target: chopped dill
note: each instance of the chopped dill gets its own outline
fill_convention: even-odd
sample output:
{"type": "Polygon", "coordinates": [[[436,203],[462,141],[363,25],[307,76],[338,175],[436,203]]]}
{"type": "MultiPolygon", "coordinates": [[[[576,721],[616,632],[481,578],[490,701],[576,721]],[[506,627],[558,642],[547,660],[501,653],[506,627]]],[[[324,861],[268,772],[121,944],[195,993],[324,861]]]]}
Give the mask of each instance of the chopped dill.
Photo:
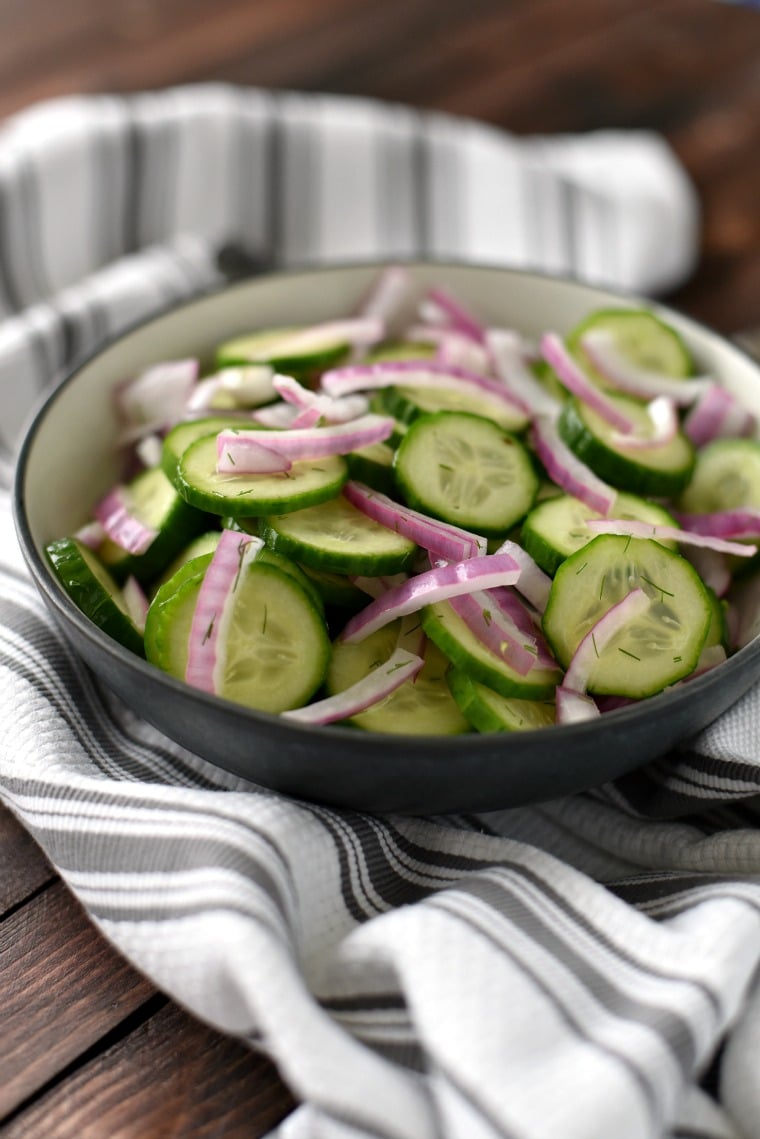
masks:
{"type": "Polygon", "coordinates": [[[637,661],[641,661],[641,658],[635,654],[619,646],[618,650],[625,655],[637,661]]]}

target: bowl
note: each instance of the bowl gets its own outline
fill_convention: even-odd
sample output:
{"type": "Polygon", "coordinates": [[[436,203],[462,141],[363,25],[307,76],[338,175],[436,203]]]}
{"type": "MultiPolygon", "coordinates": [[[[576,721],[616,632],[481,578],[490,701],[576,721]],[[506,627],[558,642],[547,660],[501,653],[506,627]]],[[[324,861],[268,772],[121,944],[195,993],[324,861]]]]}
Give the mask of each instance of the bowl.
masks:
{"type": "MultiPolygon", "coordinates": [[[[96,500],[119,478],[113,388],[126,377],[162,358],[206,355],[217,342],[256,327],[313,322],[350,313],[378,270],[375,264],[278,273],[245,281],[181,306],[131,329],[68,374],[39,409],[25,436],[17,469],[14,506],[19,541],[36,586],[67,640],[100,679],[137,712],[178,743],[224,769],[278,792],[325,804],[371,812],[434,813],[498,809],[553,798],[607,782],[663,754],[713,720],[741,697],[760,676],[760,640],[756,639],[712,671],[643,702],[603,714],[599,720],[523,732],[445,737],[384,735],[337,726],[311,727],[251,710],[197,690],[157,670],[107,637],[78,610],[52,573],[44,553],[45,544],[77,529],[87,518],[96,500]]],[[[702,368],[711,372],[754,413],[760,417],[760,367],[721,336],[664,307],[574,282],[520,271],[449,264],[413,264],[408,268],[418,294],[435,283],[448,289],[490,323],[516,327],[531,337],[550,327],[564,334],[595,307],[650,305],[682,334],[702,368]]]]}

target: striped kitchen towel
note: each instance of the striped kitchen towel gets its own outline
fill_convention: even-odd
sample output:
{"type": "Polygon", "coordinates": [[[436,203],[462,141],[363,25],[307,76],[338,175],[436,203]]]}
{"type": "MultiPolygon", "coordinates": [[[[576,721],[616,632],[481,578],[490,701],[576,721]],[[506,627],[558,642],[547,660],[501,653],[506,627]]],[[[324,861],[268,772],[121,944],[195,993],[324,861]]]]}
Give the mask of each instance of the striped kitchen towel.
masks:
{"type": "MultiPolygon", "coordinates": [[[[493,1139],[655,1139],[659,1136],[760,1137],[760,986],[759,690],[754,692],[682,750],[610,786],[566,799],[485,815],[428,819],[367,816],[291,801],[220,772],[165,738],[108,694],[63,643],[25,573],[13,536],[8,493],[0,501],[0,796],[29,828],[107,936],[158,985],[208,1022],[271,1054],[301,1105],[278,1130],[282,1139],[493,1139]]],[[[477,124],[362,101],[202,87],[135,96],[67,99],[20,114],[0,131],[0,407],[6,482],[11,475],[14,446],[30,404],[68,363],[139,317],[220,283],[232,247],[262,265],[432,255],[570,271],[589,280],[644,290],[664,289],[686,275],[696,256],[696,206],[688,182],[662,140],[644,133],[522,141],[477,124]]]]}

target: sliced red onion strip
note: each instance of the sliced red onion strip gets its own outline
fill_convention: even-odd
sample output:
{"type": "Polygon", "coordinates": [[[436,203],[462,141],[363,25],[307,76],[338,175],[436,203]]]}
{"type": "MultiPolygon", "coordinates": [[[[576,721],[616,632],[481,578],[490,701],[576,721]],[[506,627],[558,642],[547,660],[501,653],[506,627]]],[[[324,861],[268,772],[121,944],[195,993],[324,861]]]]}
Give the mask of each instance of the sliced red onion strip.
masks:
{"type": "Polygon", "coordinates": [[[450,605],[477,639],[491,652],[521,676],[527,675],[537,662],[535,642],[531,645],[505,613],[492,603],[487,592],[479,590],[472,593],[450,598],[450,605]]]}
{"type": "Polygon", "coordinates": [[[659,396],[648,403],[647,409],[652,428],[651,433],[647,435],[614,433],[612,439],[615,444],[623,448],[647,448],[666,445],[674,439],[678,431],[679,425],[679,419],[675,403],[669,397],[659,396]]]}
{"type": "Polygon", "coordinates": [[[259,409],[252,413],[251,419],[262,426],[284,430],[289,429],[300,414],[300,409],[291,404],[281,401],[259,409]]]}
{"type": "Polygon", "coordinates": [[[352,686],[337,694],[298,709],[284,712],[283,716],[291,720],[306,724],[323,725],[347,719],[377,704],[399,688],[403,683],[417,675],[424,663],[423,658],[397,647],[388,660],[352,686]]]}
{"type": "Polygon", "coordinates": [[[593,368],[617,389],[647,401],[660,395],[669,397],[679,406],[689,406],[700,397],[712,382],[708,377],[696,377],[685,379],[678,379],[640,367],[625,357],[617,348],[617,339],[611,330],[598,329],[590,330],[581,336],[581,344],[593,368]]]}
{"type": "Polygon", "coordinates": [[[620,432],[627,435],[635,431],[635,422],[615,405],[591,380],[569,353],[561,337],[552,332],[547,332],[541,337],[540,348],[543,358],[554,370],[558,378],[569,391],[620,432]]]}
{"type": "Polygon", "coordinates": [[[716,438],[748,436],[753,433],[757,423],[756,418],[747,410],[725,389],[711,382],[707,387],[684,420],[684,431],[696,447],[701,447],[716,438]]]}
{"type": "Polygon", "coordinates": [[[187,402],[187,412],[193,413],[230,405],[233,409],[258,407],[271,401],[276,394],[273,384],[274,370],[267,364],[254,365],[226,368],[198,382],[195,386],[187,402]],[[226,399],[219,402],[218,397],[220,393],[224,393],[226,399]]]}
{"type": "Polygon", "coordinates": [[[211,693],[219,693],[222,687],[228,635],[234,609],[235,593],[246,568],[256,557],[264,544],[260,539],[232,530],[224,529],[205,574],[198,596],[190,630],[185,680],[195,687],[211,693]]]}
{"type": "Polygon", "coordinates": [[[350,481],[343,487],[343,494],[355,507],[381,525],[402,535],[437,557],[457,562],[487,552],[487,539],[450,524],[439,521],[396,502],[382,493],[355,481],[350,481]]]}
{"type": "Polygon", "coordinates": [[[429,570],[409,579],[372,602],[348,622],[339,639],[347,643],[357,643],[395,619],[434,603],[467,593],[500,585],[513,585],[519,578],[520,570],[515,560],[508,555],[485,555],[429,570]]]}
{"type": "Polygon", "coordinates": [[[608,514],[616,498],[616,490],[601,480],[568,448],[558,433],[556,418],[540,415],[535,417],[531,434],[534,447],[550,478],[569,494],[579,499],[596,512],[604,515],[608,514]]]}
{"type": "MultiPolygon", "coordinates": [[[[384,441],[392,434],[396,423],[392,418],[369,414],[349,423],[330,426],[267,432],[265,449],[275,451],[293,461],[345,454],[372,443],[384,441]]],[[[262,446],[260,431],[225,429],[217,435],[217,472],[231,474],[255,473],[259,450],[262,446]]]]}
{"type": "Polygon", "coordinates": [[[625,629],[628,624],[648,609],[651,601],[643,589],[634,589],[621,600],[610,608],[580,641],[567,669],[562,686],[579,693],[585,693],[594,667],[600,655],[615,636],[625,629]]]}
{"type": "Polygon", "coordinates": [[[93,513],[95,518],[102,526],[108,538],[121,548],[134,555],[140,555],[146,552],[158,535],[158,531],[145,525],[134,515],[128,489],[121,485],[117,485],[111,489],[95,507],[93,513]]]}
{"type": "Polygon", "coordinates": [[[182,359],[163,362],[149,367],[134,378],[119,386],[116,392],[117,407],[126,424],[135,427],[143,426],[151,429],[173,423],[180,419],[198,377],[199,363],[197,359],[182,359]]]}
{"type": "Polygon", "coordinates": [[[303,386],[293,377],[277,375],[274,380],[274,388],[284,400],[300,409],[302,414],[297,417],[291,426],[306,426],[321,419],[328,423],[348,422],[368,413],[369,403],[365,396],[355,395],[337,398],[314,392],[303,386]]]}
{"type": "Polygon", "coordinates": [[[240,450],[233,445],[218,454],[217,469],[218,473],[243,474],[268,474],[287,473],[292,467],[292,460],[278,450],[264,445],[257,439],[247,437],[242,464],[239,460],[240,450]]]}
{"type": "Polygon", "coordinates": [[[122,595],[129,615],[133,623],[140,633],[144,633],[147,614],[149,606],[149,601],[137,579],[131,574],[127,579],[122,589],[122,595]]]}
{"type": "Polygon", "coordinates": [[[557,688],[555,693],[556,709],[556,723],[564,725],[596,719],[600,716],[601,712],[594,699],[587,694],[578,692],[562,685],[557,688]]]}
{"type": "Polygon", "coordinates": [[[439,365],[451,368],[460,368],[481,374],[487,373],[490,368],[490,358],[482,346],[458,333],[446,331],[439,341],[434,361],[439,365]]]}
{"type": "Polygon", "coordinates": [[[422,315],[432,318],[431,322],[435,324],[445,324],[461,334],[479,343],[483,343],[485,338],[485,330],[480,321],[463,305],[447,291],[439,287],[433,287],[428,290],[426,297],[421,306],[422,315]]]}
{"type": "Polygon", "coordinates": [[[677,518],[684,528],[701,535],[729,538],[748,537],[760,537],[760,510],[748,507],[708,513],[675,512],[677,518]]]}
{"type": "Polygon", "coordinates": [[[494,605],[511,620],[521,633],[525,643],[532,643],[536,649],[535,665],[541,668],[556,668],[556,662],[540,629],[540,613],[533,614],[520,599],[512,588],[498,587],[488,591],[488,596],[494,605]]]}
{"type": "Polygon", "coordinates": [[[395,322],[409,297],[411,289],[411,279],[408,270],[401,266],[388,266],[376,275],[372,285],[360,304],[357,316],[364,318],[379,319],[387,327],[395,322]]]}
{"type": "Polygon", "coordinates": [[[106,539],[106,533],[102,525],[99,521],[90,521],[81,527],[74,533],[73,537],[82,544],[87,547],[94,550],[106,539]]]}
{"type": "Polygon", "coordinates": [[[510,540],[505,540],[495,552],[497,555],[506,554],[514,558],[520,568],[520,578],[516,586],[518,590],[539,612],[543,613],[547,603],[552,582],[550,577],[542,571],[535,561],[521,546],[510,540]]]}
{"type": "Polygon", "coordinates": [[[528,409],[514,396],[509,392],[501,381],[463,368],[440,364],[433,360],[390,360],[369,364],[350,365],[324,372],[321,382],[323,390],[333,397],[343,396],[356,391],[373,390],[393,386],[404,386],[461,391],[464,386],[469,386],[485,399],[490,397],[501,405],[505,405],[517,415],[527,416],[528,409]]]}
{"type": "Polygon", "coordinates": [[[523,343],[520,335],[512,330],[502,329],[489,329],[486,335],[486,340],[496,372],[516,398],[534,414],[558,414],[560,407],[559,403],[532,373],[526,363],[523,343]]]}
{"type": "Polygon", "coordinates": [[[744,557],[752,557],[757,551],[757,547],[753,545],[729,541],[716,537],[665,525],[653,524],[637,520],[604,518],[606,519],[587,519],[585,524],[591,533],[598,534],[603,533],[623,535],[630,535],[637,538],[671,540],[682,544],[705,548],[721,553],[744,557]]]}

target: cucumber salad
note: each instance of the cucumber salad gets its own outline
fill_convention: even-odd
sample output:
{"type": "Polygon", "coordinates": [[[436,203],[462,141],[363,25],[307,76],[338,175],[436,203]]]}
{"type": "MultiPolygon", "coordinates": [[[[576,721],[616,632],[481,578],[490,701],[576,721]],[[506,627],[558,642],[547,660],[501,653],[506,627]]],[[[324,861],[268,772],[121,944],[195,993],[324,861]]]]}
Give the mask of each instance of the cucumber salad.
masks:
{"type": "Polygon", "coordinates": [[[566,337],[548,329],[533,343],[517,329],[490,327],[443,288],[431,288],[415,305],[404,268],[383,269],[353,314],[309,327],[286,326],[248,332],[216,346],[212,361],[185,359],[158,362],[117,387],[120,442],[130,475],[107,492],[79,531],[49,543],[46,555],[66,591],[89,619],[120,643],[179,680],[231,701],[306,724],[343,723],[378,732],[424,734],[525,730],[589,719],[684,683],[721,663],[756,634],[760,609],[760,450],[754,417],[711,376],[701,374],[678,332],[647,308],[594,310],[566,337]]]}

